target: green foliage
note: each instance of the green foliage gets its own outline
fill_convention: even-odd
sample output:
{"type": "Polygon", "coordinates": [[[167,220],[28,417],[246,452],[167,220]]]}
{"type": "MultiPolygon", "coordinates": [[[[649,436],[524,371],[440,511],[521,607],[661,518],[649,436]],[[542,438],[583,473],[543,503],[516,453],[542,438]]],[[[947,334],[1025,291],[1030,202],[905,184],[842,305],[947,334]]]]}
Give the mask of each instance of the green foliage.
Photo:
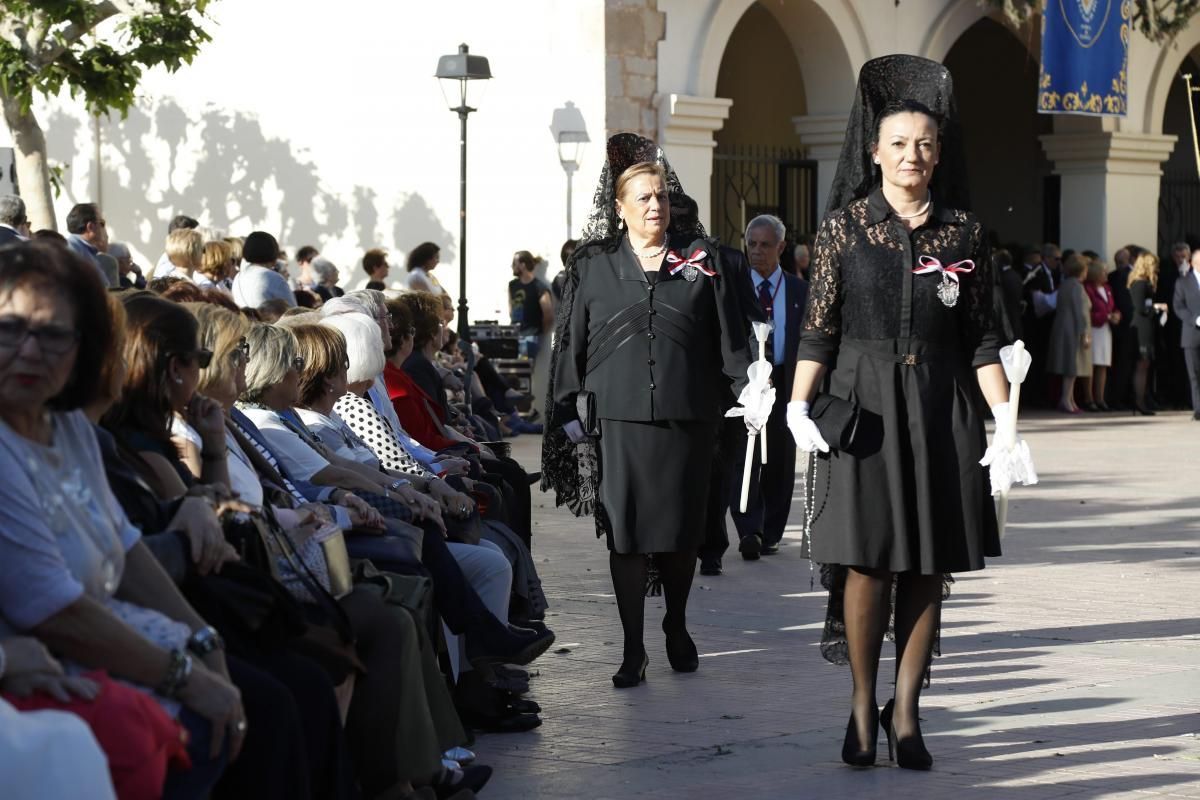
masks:
{"type": "Polygon", "coordinates": [[[0,40],[0,92],[17,101],[23,113],[28,113],[35,93],[54,95],[65,87],[73,97],[82,98],[90,114],[102,114],[115,109],[124,116],[135,99],[135,90],[145,69],[160,66],[172,72],[191,61],[210,37],[201,26],[208,0],[154,0],[152,12],[120,15],[116,28],[102,39],[93,33],[97,25],[115,14],[113,7],[95,0],[5,0],[0,5],[0,24],[16,24],[26,30],[46,30],[46,34],[39,47],[27,41],[23,50],[11,41],[0,40]]]}
{"type": "MultiPolygon", "coordinates": [[[[1170,39],[1187,26],[1192,17],[1200,10],[1200,0],[1114,0],[1115,3],[1130,2],[1132,6],[1132,21],[1134,26],[1152,41],[1160,43],[1170,39]]],[[[1019,26],[1041,12],[1047,0],[985,0],[986,3],[1002,11],[1011,24],[1019,26]]]]}

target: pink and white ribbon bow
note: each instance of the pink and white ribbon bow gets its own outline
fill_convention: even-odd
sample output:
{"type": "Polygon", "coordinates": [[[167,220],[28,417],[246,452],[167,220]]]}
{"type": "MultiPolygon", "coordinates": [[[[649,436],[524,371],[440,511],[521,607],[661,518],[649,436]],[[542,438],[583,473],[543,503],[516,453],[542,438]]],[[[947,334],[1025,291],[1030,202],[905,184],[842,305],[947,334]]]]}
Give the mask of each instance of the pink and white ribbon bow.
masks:
{"type": "Polygon", "coordinates": [[[942,273],[944,281],[947,278],[958,284],[959,280],[957,273],[971,273],[975,268],[975,263],[970,258],[945,266],[935,257],[923,255],[918,258],[919,267],[912,270],[914,274],[921,275],[936,272],[942,273]]]}
{"type": "Polygon", "coordinates": [[[672,265],[668,272],[672,276],[689,266],[710,277],[715,276],[716,272],[708,268],[701,263],[709,254],[701,248],[696,248],[690,256],[685,259],[673,251],[669,251],[665,258],[668,264],[672,265]]]}

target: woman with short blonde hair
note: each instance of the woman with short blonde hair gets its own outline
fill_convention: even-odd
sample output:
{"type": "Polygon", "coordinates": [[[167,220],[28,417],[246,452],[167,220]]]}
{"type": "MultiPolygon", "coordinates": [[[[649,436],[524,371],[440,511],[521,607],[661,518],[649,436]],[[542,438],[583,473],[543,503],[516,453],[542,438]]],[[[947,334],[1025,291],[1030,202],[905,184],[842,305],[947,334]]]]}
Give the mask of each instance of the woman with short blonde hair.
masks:
{"type": "Polygon", "coordinates": [[[193,272],[199,269],[202,263],[203,247],[203,238],[200,233],[192,229],[181,228],[173,231],[167,237],[165,250],[167,258],[175,268],[171,274],[193,280],[193,272]]]}
{"type": "Polygon", "coordinates": [[[193,275],[193,282],[203,288],[218,288],[230,273],[230,246],[223,241],[217,240],[205,242],[202,247],[200,262],[193,275]]]}

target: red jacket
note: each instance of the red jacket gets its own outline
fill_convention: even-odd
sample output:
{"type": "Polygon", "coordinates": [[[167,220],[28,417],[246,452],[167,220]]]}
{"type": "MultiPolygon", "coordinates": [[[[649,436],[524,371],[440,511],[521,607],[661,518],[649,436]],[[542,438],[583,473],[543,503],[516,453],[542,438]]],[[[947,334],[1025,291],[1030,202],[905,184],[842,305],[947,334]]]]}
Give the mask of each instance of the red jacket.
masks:
{"type": "Polygon", "coordinates": [[[436,415],[438,406],[403,370],[389,362],[385,365],[384,376],[390,399],[403,428],[421,444],[436,451],[458,444],[458,442],[442,435],[440,421],[436,415]]]}
{"type": "Polygon", "coordinates": [[[1091,302],[1091,327],[1101,327],[1107,324],[1109,316],[1115,308],[1115,298],[1112,290],[1108,285],[1097,286],[1089,282],[1085,284],[1085,290],[1091,302]]]}

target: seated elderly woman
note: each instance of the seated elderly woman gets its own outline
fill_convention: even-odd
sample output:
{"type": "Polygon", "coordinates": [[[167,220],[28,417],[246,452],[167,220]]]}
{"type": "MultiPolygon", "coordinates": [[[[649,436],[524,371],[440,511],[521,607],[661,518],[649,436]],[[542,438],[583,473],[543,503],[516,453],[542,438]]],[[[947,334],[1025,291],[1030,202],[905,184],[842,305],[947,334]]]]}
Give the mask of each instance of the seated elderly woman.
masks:
{"type": "Polygon", "coordinates": [[[112,495],[91,425],[79,409],[94,397],[112,338],[109,310],[97,272],[62,248],[32,243],[0,249],[0,468],[5,476],[0,493],[0,635],[14,630],[32,633],[68,664],[102,670],[154,693],[191,733],[191,771],[172,770],[165,785],[166,797],[206,797],[223,769],[223,744],[231,742],[230,755],[237,755],[247,730],[239,691],[230,683],[223,653],[216,649],[192,658],[207,627],[160,568],[112,495]]]}
{"type": "Polygon", "coordinates": [[[260,324],[253,326],[247,335],[250,353],[246,388],[239,405],[289,477],[355,492],[388,518],[416,508],[419,514],[413,518],[423,529],[421,559],[433,576],[437,590],[434,594],[436,608],[454,633],[467,633],[468,653],[472,661],[504,660],[524,664],[541,655],[553,641],[553,634],[506,626],[508,597],[511,584],[511,568],[503,555],[490,548],[443,541],[444,526],[438,501],[417,491],[408,479],[366,470],[360,463],[341,457],[314,436],[293,408],[299,402],[300,374],[306,365],[298,353],[296,336],[291,329],[260,324]],[[463,586],[463,575],[471,584],[463,586]]]}

